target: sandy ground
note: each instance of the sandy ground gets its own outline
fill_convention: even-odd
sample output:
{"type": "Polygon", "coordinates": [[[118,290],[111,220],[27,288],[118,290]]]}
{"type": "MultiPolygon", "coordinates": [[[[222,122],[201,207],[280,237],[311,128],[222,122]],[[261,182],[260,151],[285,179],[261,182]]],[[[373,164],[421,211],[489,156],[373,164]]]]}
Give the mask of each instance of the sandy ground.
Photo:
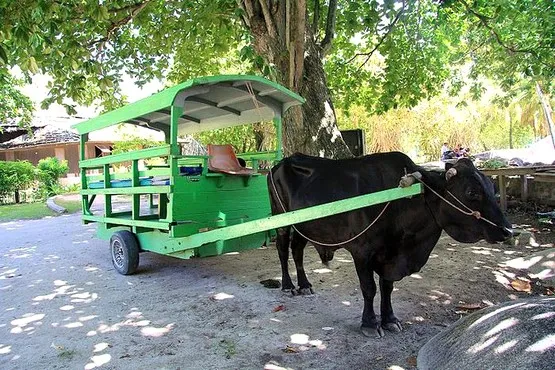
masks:
{"type": "Polygon", "coordinates": [[[338,251],[330,269],[322,267],[313,248],[308,248],[305,265],[316,295],[295,297],[262,286],[259,281],[281,276],[276,249],[272,246],[242,253],[202,259],[180,260],[148,253],[141,254],[138,273],[131,276],[118,275],[112,266],[107,242],[95,238],[95,225],[82,225],[78,214],[37,220],[0,223],[0,369],[279,369],[388,369],[414,369],[418,349],[434,335],[465,314],[465,310],[456,307],[464,303],[485,306],[529,295],[503,286],[499,263],[552,247],[555,237],[553,227],[540,226],[533,218],[520,214],[510,214],[510,221],[533,230],[537,244],[524,238],[518,246],[490,245],[484,242],[462,245],[444,235],[423,270],[397,283],[393,298],[393,306],[405,329],[402,333],[387,333],[383,339],[366,338],[359,331],[362,301],[352,259],[345,250],[338,251]]]}

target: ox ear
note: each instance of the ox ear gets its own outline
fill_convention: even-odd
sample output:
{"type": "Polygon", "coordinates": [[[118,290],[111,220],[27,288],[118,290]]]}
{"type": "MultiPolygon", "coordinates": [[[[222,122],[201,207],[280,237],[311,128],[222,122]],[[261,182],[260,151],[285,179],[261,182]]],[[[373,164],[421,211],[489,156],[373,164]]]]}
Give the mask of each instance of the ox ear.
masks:
{"type": "Polygon", "coordinates": [[[449,162],[446,162],[445,165],[445,170],[447,171],[454,166],[454,164],[449,162]]]}

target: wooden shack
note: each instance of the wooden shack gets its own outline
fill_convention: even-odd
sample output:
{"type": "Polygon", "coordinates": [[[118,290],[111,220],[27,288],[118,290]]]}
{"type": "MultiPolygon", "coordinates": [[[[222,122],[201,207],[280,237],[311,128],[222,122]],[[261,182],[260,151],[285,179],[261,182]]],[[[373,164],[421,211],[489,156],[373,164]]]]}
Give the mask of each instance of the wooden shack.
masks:
{"type": "MultiPolygon", "coordinates": [[[[13,138],[0,144],[0,161],[4,161],[27,160],[36,166],[41,158],[55,157],[61,160],[67,160],[69,167],[69,177],[78,176],[79,172],[79,135],[72,130],[48,125],[37,129],[31,134],[26,131],[21,131],[19,136],[13,138]]],[[[86,147],[87,157],[92,158],[100,157],[110,154],[112,149],[113,141],[88,141],[86,147]]]]}

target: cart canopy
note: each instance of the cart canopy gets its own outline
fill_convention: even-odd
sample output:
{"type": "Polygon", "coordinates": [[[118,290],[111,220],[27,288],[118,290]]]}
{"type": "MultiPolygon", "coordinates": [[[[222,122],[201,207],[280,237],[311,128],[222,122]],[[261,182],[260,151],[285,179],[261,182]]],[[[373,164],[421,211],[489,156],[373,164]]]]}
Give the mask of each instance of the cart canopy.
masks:
{"type": "Polygon", "coordinates": [[[304,103],[304,99],[297,94],[278,84],[258,76],[242,75],[221,75],[192,79],[110,112],[72,126],[80,135],[122,123],[129,123],[167,132],[171,122],[171,106],[183,107],[183,114],[179,117],[178,131],[179,135],[187,134],[233,126],[271,120],[275,117],[281,117],[285,111],[292,106],[304,103]]]}

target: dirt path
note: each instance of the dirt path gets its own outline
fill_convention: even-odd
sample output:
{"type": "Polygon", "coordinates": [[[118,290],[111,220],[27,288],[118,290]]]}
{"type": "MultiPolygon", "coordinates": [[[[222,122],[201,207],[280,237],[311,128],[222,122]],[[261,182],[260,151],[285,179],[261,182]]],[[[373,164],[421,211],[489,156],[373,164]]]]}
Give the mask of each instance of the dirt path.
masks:
{"type": "MultiPolygon", "coordinates": [[[[277,253],[273,247],[211,258],[182,260],[146,253],[142,254],[138,274],[125,277],[116,273],[109,258],[107,243],[94,237],[94,225],[81,226],[79,215],[66,215],[55,218],[0,224],[0,369],[94,369],[260,369],[264,368],[319,369],[386,369],[395,365],[405,369],[414,369],[416,353],[427,340],[464,314],[457,307],[460,301],[469,304],[493,304],[528,295],[508,289],[499,282],[498,263],[518,257],[524,257],[551,246],[555,238],[553,230],[536,229],[537,244],[524,243],[518,246],[477,244],[462,245],[445,236],[441,239],[424,270],[397,283],[393,298],[394,309],[406,329],[401,333],[387,333],[384,339],[366,339],[358,330],[362,308],[362,300],[352,259],[346,251],[338,251],[329,270],[321,265],[313,248],[308,248],[305,267],[316,292],[314,296],[292,297],[276,289],[263,288],[259,281],[280,276],[277,253]]],[[[510,214],[510,221],[535,227],[534,220],[510,214]]]]}

